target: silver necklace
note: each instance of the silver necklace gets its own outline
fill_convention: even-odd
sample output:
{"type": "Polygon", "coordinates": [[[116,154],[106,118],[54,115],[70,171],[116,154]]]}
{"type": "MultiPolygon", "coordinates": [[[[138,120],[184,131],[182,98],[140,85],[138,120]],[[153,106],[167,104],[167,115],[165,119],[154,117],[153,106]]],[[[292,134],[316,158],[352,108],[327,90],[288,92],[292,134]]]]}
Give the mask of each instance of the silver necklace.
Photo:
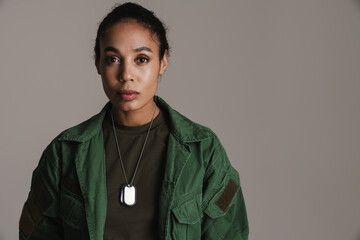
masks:
{"type": "Polygon", "coordinates": [[[125,179],[126,183],[121,186],[120,193],[120,202],[123,206],[130,207],[135,205],[136,203],[136,188],[133,184],[141,159],[144,150],[149,134],[154,118],[156,110],[156,105],[155,103],[154,111],[146,136],[140,154],[131,182],[129,183],[126,175],[124,166],[121,155],[117,137],[115,129],[115,126],[113,116],[111,110],[110,113],[111,117],[114,136],[117,148],[119,158],[123,172],[125,179]]]}

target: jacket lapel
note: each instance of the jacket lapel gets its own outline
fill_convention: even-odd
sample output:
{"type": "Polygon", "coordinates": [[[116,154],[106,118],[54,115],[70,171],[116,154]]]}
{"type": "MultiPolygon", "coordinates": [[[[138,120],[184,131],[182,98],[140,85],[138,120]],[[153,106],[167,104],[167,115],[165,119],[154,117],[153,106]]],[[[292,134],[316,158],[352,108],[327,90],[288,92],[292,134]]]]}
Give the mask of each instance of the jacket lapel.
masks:
{"type": "Polygon", "coordinates": [[[104,117],[111,107],[111,103],[109,101],[99,114],[98,114],[86,121],[62,133],[58,140],[76,142],[78,147],[76,152],[75,161],[76,172],[78,177],[81,190],[85,206],[86,218],[88,226],[89,234],[91,240],[102,239],[106,216],[107,201],[106,184],[106,178],[105,157],[102,124],[104,117]]]}
{"type": "Polygon", "coordinates": [[[166,239],[169,234],[167,225],[169,224],[171,205],[174,199],[174,190],[180,175],[189,158],[191,154],[189,147],[185,144],[180,143],[171,133],[169,137],[167,153],[167,158],[165,168],[164,178],[159,199],[159,231],[161,239],[166,239]]]}
{"type": "Polygon", "coordinates": [[[76,170],[78,177],[85,204],[86,217],[87,219],[90,239],[94,240],[103,238],[103,226],[105,225],[107,201],[106,197],[107,195],[106,191],[105,158],[102,132],[100,132],[89,141],[84,142],[80,144],[78,153],[75,160],[76,170]]]}

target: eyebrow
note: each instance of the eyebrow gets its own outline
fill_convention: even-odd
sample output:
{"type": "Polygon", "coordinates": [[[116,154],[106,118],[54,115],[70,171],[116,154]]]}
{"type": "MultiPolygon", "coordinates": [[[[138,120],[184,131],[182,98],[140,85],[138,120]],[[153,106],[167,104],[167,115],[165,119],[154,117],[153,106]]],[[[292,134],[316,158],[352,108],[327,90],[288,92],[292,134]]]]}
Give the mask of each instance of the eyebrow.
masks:
{"type": "Polygon", "coordinates": [[[111,51],[112,52],[118,53],[119,54],[120,53],[119,50],[114,47],[110,46],[109,46],[104,49],[104,53],[107,52],[111,51]]]}
{"type": "MultiPolygon", "coordinates": [[[[118,54],[120,54],[120,52],[117,48],[110,46],[106,47],[104,50],[104,52],[108,52],[110,51],[114,52],[118,54]]],[[[153,52],[150,48],[143,46],[138,48],[137,48],[132,51],[136,52],[140,52],[144,51],[153,52]]]]}
{"type": "Polygon", "coordinates": [[[144,51],[152,52],[152,50],[150,48],[144,46],[134,49],[135,52],[139,52],[144,51]]]}

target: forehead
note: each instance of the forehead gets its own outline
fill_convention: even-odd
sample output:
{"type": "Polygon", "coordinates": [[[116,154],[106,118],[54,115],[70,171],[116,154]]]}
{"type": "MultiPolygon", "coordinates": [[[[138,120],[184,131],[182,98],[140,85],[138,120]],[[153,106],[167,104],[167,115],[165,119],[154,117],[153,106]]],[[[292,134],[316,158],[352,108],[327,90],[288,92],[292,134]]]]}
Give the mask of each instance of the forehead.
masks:
{"type": "Polygon", "coordinates": [[[102,49],[111,46],[115,47],[119,49],[133,49],[144,46],[148,47],[154,51],[152,52],[158,51],[159,45],[156,35],[151,33],[151,31],[139,23],[134,20],[128,20],[117,23],[105,31],[104,36],[100,40],[100,48],[102,49]]]}

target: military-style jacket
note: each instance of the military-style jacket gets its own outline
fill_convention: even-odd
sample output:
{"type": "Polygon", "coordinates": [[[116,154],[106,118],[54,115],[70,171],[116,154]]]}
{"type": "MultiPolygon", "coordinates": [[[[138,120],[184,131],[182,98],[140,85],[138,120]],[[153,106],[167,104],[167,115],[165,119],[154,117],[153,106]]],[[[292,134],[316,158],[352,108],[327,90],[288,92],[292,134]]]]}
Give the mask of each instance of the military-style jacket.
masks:
{"type": "MultiPolygon", "coordinates": [[[[214,239],[239,240],[248,239],[248,222],[244,200],[237,171],[232,167],[223,148],[215,134],[209,129],[191,121],[170,107],[160,98],[155,95],[154,99],[157,105],[168,114],[170,121],[170,129],[164,178],[161,188],[159,204],[159,229],[160,239],[203,239],[210,240],[214,239]]],[[[67,239],[81,240],[85,239],[98,240],[103,239],[103,233],[105,224],[107,203],[105,157],[102,127],[103,119],[112,106],[109,102],[99,114],[80,124],[63,132],[52,141],[44,151],[37,167],[33,173],[30,192],[27,200],[24,205],[20,220],[19,239],[44,239],[48,240],[67,239]]]]}

